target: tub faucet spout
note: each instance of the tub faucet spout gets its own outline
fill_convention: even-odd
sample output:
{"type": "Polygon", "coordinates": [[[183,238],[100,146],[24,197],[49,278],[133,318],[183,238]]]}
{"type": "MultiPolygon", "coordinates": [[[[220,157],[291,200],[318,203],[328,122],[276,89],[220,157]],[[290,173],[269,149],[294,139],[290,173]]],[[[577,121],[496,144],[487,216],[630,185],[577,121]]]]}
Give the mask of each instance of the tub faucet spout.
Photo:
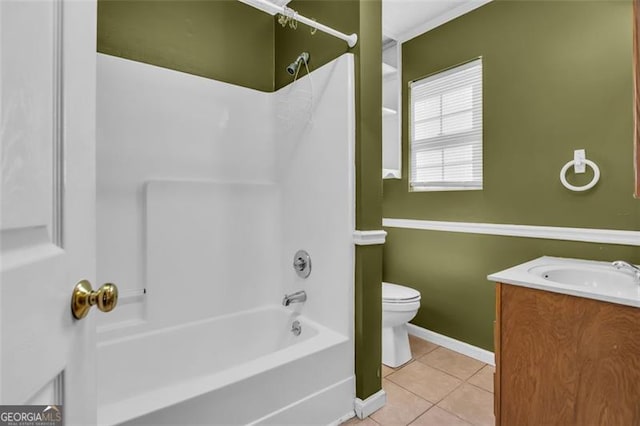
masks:
{"type": "Polygon", "coordinates": [[[612,262],[612,266],[619,270],[627,270],[635,275],[636,280],[640,285],[640,268],[625,261],[619,260],[612,262]]]}
{"type": "Polygon", "coordinates": [[[305,302],[307,298],[307,296],[305,291],[300,291],[287,295],[284,296],[282,303],[284,306],[288,306],[292,303],[298,303],[305,302]]]}

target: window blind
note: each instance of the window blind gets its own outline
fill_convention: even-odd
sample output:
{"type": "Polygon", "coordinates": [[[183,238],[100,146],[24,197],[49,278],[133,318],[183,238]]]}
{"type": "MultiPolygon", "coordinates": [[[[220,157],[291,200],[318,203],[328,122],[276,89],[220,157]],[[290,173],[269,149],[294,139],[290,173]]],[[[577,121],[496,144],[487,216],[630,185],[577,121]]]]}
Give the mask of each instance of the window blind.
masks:
{"type": "Polygon", "coordinates": [[[480,58],[414,82],[410,83],[410,186],[413,191],[440,190],[482,189],[483,182],[482,163],[482,59],[480,58]]]}

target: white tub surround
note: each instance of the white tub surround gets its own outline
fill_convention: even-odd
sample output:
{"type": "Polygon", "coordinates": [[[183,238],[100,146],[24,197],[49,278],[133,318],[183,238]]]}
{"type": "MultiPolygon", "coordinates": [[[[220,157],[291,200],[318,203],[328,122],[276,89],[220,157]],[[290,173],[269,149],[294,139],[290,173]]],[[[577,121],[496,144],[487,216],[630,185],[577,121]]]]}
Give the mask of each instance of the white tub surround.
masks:
{"type": "Polygon", "coordinates": [[[353,337],[354,305],[354,249],[352,235],[355,228],[355,104],[352,78],[354,74],[352,55],[347,54],[325,65],[275,93],[275,123],[278,170],[277,184],[282,194],[281,226],[282,244],[280,262],[282,279],[277,293],[279,303],[283,295],[305,290],[308,300],[289,309],[302,309],[306,316],[334,330],[353,337]],[[292,266],[293,256],[299,250],[305,250],[311,257],[312,271],[308,278],[304,279],[295,274],[292,266]]]}
{"type": "Polygon", "coordinates": [[[631,273],[614,268],[611,262],[594,261],[543,256],[539,258],[513,267],[490,275],[486,277],[491,281],[515,285],[564,294],[631,306],[640,307],[640,281],[631,273]]]}
{"type": "Polygon", "coordinates": [[[331,424],[354,412],[354,329],[355,119],[353,54],[346,54],[275,93],[264,93],[162,68],[98,54],[98,280],[117,283],[124,294],[132,295],[107,319],[99,318],[99,365],[116,366],[99,372],[99,423],[104,425],[181,424],[331,424]],[[312,273],[306,280],[297,276],[291,263],[297,250],[306,250],[312,258],[312,273]],[[307,301],[282,307],[283,295],[304,289],[307,301]],[[300,321],[303,333],[296,338],[291,332],[294,320],[300,321]]]}
{"type": "MultiPolygon", "coordinates": [[[[242,227],[255,225],[241,220],[250,215],[256,220],[264,212],[264,225],[277,230],[279,223],[272,220],[280,214],[277,200],[268,204],[258,190],[249,190],[256,185],[274,184],[276,175],[276,153],[273,131],[273,102],[269,94],[159,67],[97,53],[97,177],[97,277],[102,282],[115,282],[124,294],[138,294],[108,315],[97,318],[99,332],[138,323],[145,329],[162,326],[163,317],[154,316],[154,312],[164,311],[185,322],[209,316],[212,311],[187,308],[187,303],[163,304],[164,294],[173,290],[171,298],[180,303],[177,283],[202,281],[202,275],[195,275],[221,266],[223,271],[244,269],[242,257],[226,254],[235,261],[225,266],[214,254],[223,251],[232,230],[238,231],[235,241],[244,237],[242,227]],[[155,243],[171,243],[167,250],[180,253],[179,259],[164,265],[148,262],[158,257],[147,250],[155,243]],[[167,271],[171,264],[177,267],[172,276],[183,274],[179,281],[157,283],[149,276],[167,271]],[[171,193],[162,194],[148,183],[152,181],[174,182],[183,185],[171,193]],[[207,263],[192,270],[178,267],[182,261],[188,261],[190,255],[195,259],[207,258],[207,263]],[[241,212],[240,203],[261,205],[252,212],[241,212]],[[182,191],[185,195],[172,204],[171,197],[182,191]],[[217,209],[229,201],[238,208],[217,209]],[[212,214],[209,220],[197,211],[201,208],[212,214]],[[200,182],[209,182],[211,191],[208,195],[200,182]],[[247,183],[247,191],[230,189],[247,183]],[[230,225],[225,218],[239,218],[230,225]],[[183,217],[172,225],[167,220],[183,217]],[[218,237],[205,242],[205,235],[218,237]],[[193,182],[194,190],[189,190],[187,182],[193,182]],[[173,213],[162,215],[168,206],[173,213]]],[[[262,288],[275,289],[280,285],[281,277],[273,272],[262,274],[260,294],[262,288]]],[[[216,287],[210,283],[202,286],[200,300],[209,299],[216,287]]],[[[239,292],[226,294],[230,300],[238,300],[246,291],[236,286],[239,292]]],[[[268,302],[265,296],[252,305],[244,305],[244,310],[268,302]]],[[[274,241],[262,241],[264,248],[274,241]]],[[[257,238],[251,238],[251,243],[259,243],[257,238]]],[[[262,252],[270,257],[270,250],[262,252]]]]}
{"type": "Polygon", "coordinates": [[[183,322],[235,313],[263,305],[267,300],[275,301],[271,294],[281,273],[278,254],[271,248],[280,241],[279,213],[280,193],[275,185],[266,183],[250,184],[245,183],[174,181],[151,181],[145,186],[146,216],[146,278],[149,283],[147,317],[156,327],[169,326],[183,322]],[[180,294],[186,285],[197,289],[197,294],[180,294]]]}

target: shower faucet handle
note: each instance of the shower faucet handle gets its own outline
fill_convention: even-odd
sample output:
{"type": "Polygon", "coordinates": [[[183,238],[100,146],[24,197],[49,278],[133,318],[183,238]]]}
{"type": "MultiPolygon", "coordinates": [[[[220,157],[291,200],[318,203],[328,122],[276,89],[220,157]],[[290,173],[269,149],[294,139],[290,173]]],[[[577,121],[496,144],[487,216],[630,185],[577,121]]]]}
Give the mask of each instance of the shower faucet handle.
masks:
{"type": "Polygon", "coordinates": [[[293,267],[299,277],[306,278],[310,275],[311,271],[311,260],[310,256],[307,252],[303,250],[299,250],[294,256],[293,267]]]}
{"type": "Polygon", "coordinates": [[[305,259],[303,257],[300,257],[296,258],[293,264],[295,270],[298,271],[303,271],[305,268],[307,263],[305,259]]]}

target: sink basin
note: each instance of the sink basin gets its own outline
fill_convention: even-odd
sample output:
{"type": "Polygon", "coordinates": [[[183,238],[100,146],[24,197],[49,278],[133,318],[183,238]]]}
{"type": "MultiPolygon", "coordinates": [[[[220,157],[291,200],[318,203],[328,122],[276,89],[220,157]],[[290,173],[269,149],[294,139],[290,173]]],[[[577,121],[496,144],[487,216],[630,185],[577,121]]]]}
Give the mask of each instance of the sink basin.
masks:
{"type": "Polygon", "coordinates": [[[640,309],[640,283],[633,274],[625,270],[618,270],[609,262],[543,256],[539,258],[490,275],[488,279],[495,282],[521,286],[537,289],[636,307],[640,309]]]}
{"type": "Polygon", "coordinates": [[[546,280],[561,284],[594,288],[606,286],[631,287],[640,286],[636,280],[634,275],[613,269],[613,266],[581,266],[552,265],[541,265],[530,268],[528,272],[541,277],[546,280]]]}

